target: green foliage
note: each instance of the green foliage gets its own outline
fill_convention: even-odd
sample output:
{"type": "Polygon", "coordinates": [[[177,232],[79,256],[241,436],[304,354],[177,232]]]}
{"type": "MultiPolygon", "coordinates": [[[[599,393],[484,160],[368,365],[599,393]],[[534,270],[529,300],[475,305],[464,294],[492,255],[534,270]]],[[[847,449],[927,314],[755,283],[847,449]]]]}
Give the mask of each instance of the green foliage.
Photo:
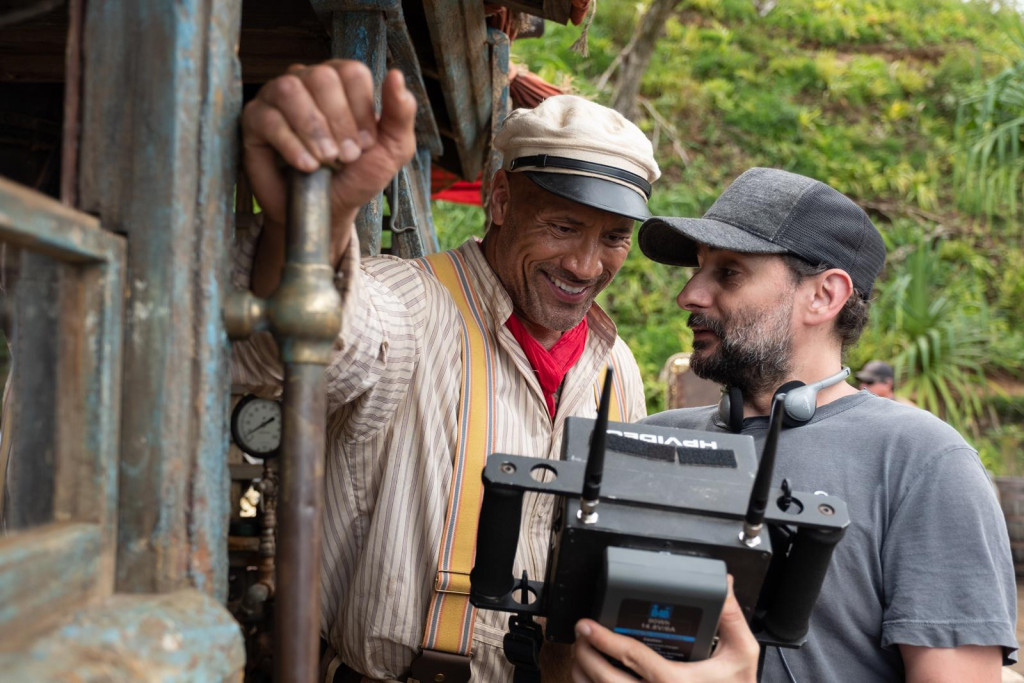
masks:
{"type": "Polygon", "coordinates": [[[982,411],[981,394],[986,385],[984,366],[986,362],[985,341],[989,311],[983,299],[978,299],[977,292],[964,291],[964,281],[956,277],[959,268],[941,256],[941,246],[921,238],[912,248],[895,276],[886,282],[875,307],[877,314],[873,330],[878,332],[877,342],[892,350],[889,354],[904,391],[921,407],[943,417],[963,431],[976,432],[982,411]]]}
{"type": "Polygon", "coordinates": [[[434,223],[437,227],[440,250],[447,250],[458,246],[471,236],[483,237],[486,226],[486,217],[482,207],[443,201],[432,201],[432,214],[434,223]]]}
{"type": "MultiPolygon", "coordinates": [[[[847,360],[854,368],[874,357],[890,359],[899,367],[902,393],[953,422],[976,444],[984,459],[998,472],[1024,472],[1024,420],[1018,412],[1000,413],[999,404],[1024,394],[1024,336],[1017,321],[1024,320],[1024,257],[1021,247],[1021,136],[1024,115],[1024,31],[1020,15],[989,0],[785,0],[761,17],[753,0],[681,0],[665,25],[639,94],[658,117],[641,108],[638,124],[656,140],[664,176],[655,189],[651,210],[664,215],[700,215],[735,175],[754,165],[774,166],[817,177],[852,197],[868,210],[885,236],[890,256],[876,291],[870,326],[847,360]],[[988,217],[982,225],[960,208],[988,217]]],[[[690,335],[674,299],[685,280],[685,271],[649,263],[634,252],[600,300],[634,350],[647,384],[651,412],[664,405],[658,373],[670,354],[690,348],[690,335]]],[[[628,40],[646,1],[601,0],[590,34],[589,58],[569,51],[580,27],[547,25],[545,38],[515,41],[513,58],[552,83],[567,85],[598,101],[609,102],[611,92],[595,85],[628,40]]],[[[459,213],[451,223],[482,225],[483,217],[459,213]]]]}
{"type": "Polygon", "coordinates": [[[1021,449],[1024,442],[1024,425],[1019,420],[1017,423],[1001,425],[991,429],[974,444],[978,451],[982,461],[989,470],[1001,476],[1024,476],[1024,461],[1021,457],[1021,449]]]}
{"type": "MultiPolygon", "coordinates": [[[[961,190],[961,204],[966,210],[986,216],[991,221],[1001,214],[1013,220],[1022,214],[1021,183],[1024,172],[1024,154],[1022,150],[1022,137],[1024,133],[1024,43],[1017,42],[1018,61],[997,75],[986,80],[959,104],[956,123],[957,140],[962,150],[956,178],[961,190]]],[[[1024,235],[1016,221],[1010,220],[1006,225],[1006,231],[1017,236],[1024,235]]]]}

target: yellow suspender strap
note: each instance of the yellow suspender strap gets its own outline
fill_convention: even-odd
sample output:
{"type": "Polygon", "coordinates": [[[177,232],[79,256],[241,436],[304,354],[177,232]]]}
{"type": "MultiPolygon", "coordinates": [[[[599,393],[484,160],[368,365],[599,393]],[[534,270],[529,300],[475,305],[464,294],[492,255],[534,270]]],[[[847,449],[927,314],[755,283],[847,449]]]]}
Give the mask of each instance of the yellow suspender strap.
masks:
{"type": "Polygon", "coordinates": [[[487,454],[492,450],[492,395],[494,384],[493,354],[476,295],[467,279],[465,264],[456,252],[443,252],[427,256],[423,261],[450,293],[462,316],[462,384],[458,421],[458,437],[447,514],[443,531],[434,592],[428,613],[423,642],[423,649],[469,655],[476,609],[469,603],[470,582],[469,577],[473,565],[482,492],[482,472],[487,454]]]}
{"type": "MultiPolygon", "coordinates": [[[[611,392],[609,407],[609,420],[619,422],[623,421],[623,413],[622,409],[623,401],[623,388],[621,382],[621,374],[619,366],[613,355],[610,354],[609,359],[614,371],[612,382],[611,392]]],[[[600,406],[600,393],[604,383],[607,371],[607,365],[600,370],[596,383],[593,387],[595,398],[595,405],[600,406]]]]}
{"type": "MultiPolygon", "coordinates": [[[[474,563],[476,539],[482,495],[482,474],[487,454],[493,449],[492,436],[494,370],[493,353],[477,298],[466,276],[466,266],[457,252],[443,252],[430,255],[421,260],[448,291],[462,316],[462,384],[459,407],[457,444],[446,518],[442,536],[434,592],[428,613],[422,647],[426,650],[469,655],[476,609],[469,602],[470,583],[469,576],[474,563]]],[[[623,389],[618,365],[613,356],[610,361],[615,371],[609,417],[613,421],[622,421],[623,389]]],[[[594,386],[595,406],[607,371],[603,368],[594,386]]]]}

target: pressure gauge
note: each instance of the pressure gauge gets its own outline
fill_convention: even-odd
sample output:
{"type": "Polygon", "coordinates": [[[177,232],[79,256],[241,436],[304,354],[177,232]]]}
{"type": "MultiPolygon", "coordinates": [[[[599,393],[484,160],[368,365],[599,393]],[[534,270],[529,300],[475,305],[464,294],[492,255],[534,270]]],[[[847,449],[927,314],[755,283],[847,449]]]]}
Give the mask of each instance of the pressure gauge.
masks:
{"type": "Polygon", "coordinates": [[[282,411],[280,402],[248,394],[238,401],[231,415],[231,430],[232,438],[242,451],[252,456],[260,458],[269,458],[277,455],[281,444],[282,420],[282,411]]]}

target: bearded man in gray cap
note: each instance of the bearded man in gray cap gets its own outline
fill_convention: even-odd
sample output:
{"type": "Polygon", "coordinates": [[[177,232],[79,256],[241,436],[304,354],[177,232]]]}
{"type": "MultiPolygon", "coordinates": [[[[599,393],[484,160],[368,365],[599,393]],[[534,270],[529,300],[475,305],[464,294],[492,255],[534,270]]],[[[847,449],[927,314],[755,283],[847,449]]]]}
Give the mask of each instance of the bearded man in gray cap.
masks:
{"type": "MultiPolygon", "coordinates": [[[[629,251],[635,222],[648,217],[647,200],[659,172],[650,143],[639,129],[614,111],[569,95],[550,98],[534,109],[513,111],[493,140],[505,163],[492,179],[487,235],[443,254],[412,262],[391,257],[361,258],[352,222],[358,209],[383,189],[413,154],[415,102],[397,71],[383,82],[381,116],[375,118],[371,73],[359,62],[337,61],[296,69],[264,86],[242,115],[245,168],[265,217],[252,271],[252,290],[262,295],[276,288],[283,260],[284,180],[276,156],[304,172],[339,160],[343,165],[332,179],[332,249],[345,316],[328,373],[328,431],[322,589],[322,632],[338,656],[327,672],[332,680],[406,680],[439,680],[435,662],[452,660],[477,682],[512,680],[512,669],[501,652],[507,614],[472,609],[467,598],[484,457],[494,451],[557,458],[566,417],[596,415],[599,374],[609,364],[615,368],[614,408],[622,420],[638,420],[647,414],[638,367],[611,320],[593,301],[619,270],[629,251]]],[[[537,578],[544,576],[553,502],[550,496],[527,495],[516,567],[537,578]]],[[[233,381],[248,386],[272,384],[281,374],[272,340],[265,335],[236,346],[233,381]]],[[[247,275],[250,266],[242,260],[235,271],[247,275]]],[[[460,680],[446,669],[445,681],[460,680]]]]}
{"type": "Polygon", "coordinates": [[[637,237],[644,254],[659,262],[697,268],[676,299],[690,315],[688,323],[694,334],[691,366],[698,375],[729,387],[721,405],[664,412],[646,419],[654,425],[751,434],[762,448],[774,394],[806,388],[811,414],[791,414],[779,440],[774,486],[787,479],[795,490],[825,491],[847,502],[852,524],[837,547],[812,617],[806,644],[800,650],[765,649],[763,681],[1000,681],[1000,664],[1015,661],[1015,583],[1005,523],[978,455],[953,429],[929,413],[853,389],[844,379],[843,352],[856,342],[866,322],[872,288],[886,258],[882,238],[866,214],[844,195],[817,180],[775,169],[754,168],[739,176],[702,218],[652,218],[644,223],[637,237]]]}

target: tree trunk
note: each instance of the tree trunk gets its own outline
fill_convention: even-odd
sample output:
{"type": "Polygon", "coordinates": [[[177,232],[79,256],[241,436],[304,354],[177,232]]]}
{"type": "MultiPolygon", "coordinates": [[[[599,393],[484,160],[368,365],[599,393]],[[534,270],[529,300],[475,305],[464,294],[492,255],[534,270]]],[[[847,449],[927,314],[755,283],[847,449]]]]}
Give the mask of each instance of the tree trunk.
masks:
{"type": "Polygon", "coordinates": [[[679,0],[652,0],[642,17],[630,41],[620,55],[620,67],[613,94],[611,106],[631,120],[636,116],[636,104],[641,80],[653,55],[657,40],[668,17],[679,0]]]}

